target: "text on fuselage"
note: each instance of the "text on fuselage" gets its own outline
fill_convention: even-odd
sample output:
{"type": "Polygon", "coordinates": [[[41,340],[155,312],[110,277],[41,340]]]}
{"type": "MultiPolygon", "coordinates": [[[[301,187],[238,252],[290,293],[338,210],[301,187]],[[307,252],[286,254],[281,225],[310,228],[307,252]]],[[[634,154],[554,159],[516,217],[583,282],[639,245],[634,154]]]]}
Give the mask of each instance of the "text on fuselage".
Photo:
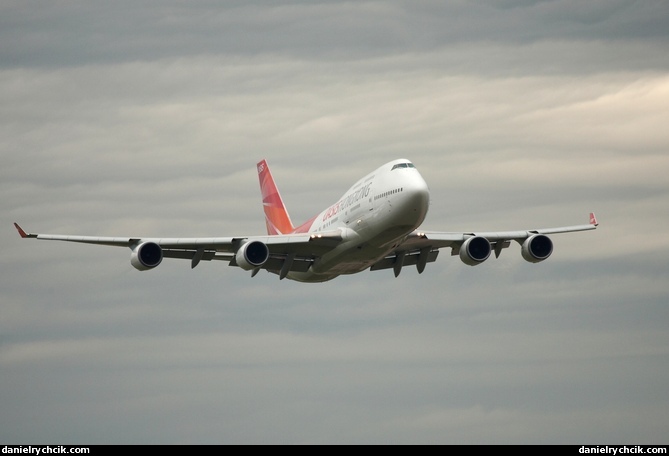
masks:
{"type": "Polygon", "coordinates": [[[371,182],[351,193],[343,198],[338,202],[326,210],[321,221],[325,221],[334,216],[340,212],[346,209],[353,204],[357,202],[361,199],[366,197],[369,195],[372,184],[371,182]]]}

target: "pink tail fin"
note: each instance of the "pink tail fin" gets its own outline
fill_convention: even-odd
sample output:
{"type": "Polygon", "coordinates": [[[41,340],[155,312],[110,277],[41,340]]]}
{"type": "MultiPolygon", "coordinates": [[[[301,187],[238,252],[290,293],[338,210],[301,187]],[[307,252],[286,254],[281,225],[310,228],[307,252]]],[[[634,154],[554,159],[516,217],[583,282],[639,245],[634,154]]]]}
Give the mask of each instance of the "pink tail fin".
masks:
{"type": "Polygon", "coordinates": [[[272,235],[283,234],[287,234],[293,232],[294,228],[282,199],[267,164],[266,160],[262,160],[257,165],[266,223],[268,234],[272,235]]]}

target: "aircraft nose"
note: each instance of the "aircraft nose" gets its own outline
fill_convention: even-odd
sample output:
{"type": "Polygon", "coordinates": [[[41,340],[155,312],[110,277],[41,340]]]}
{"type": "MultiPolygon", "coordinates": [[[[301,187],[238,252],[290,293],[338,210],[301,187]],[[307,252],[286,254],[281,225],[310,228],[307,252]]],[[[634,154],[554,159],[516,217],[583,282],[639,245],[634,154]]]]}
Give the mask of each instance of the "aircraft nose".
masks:
{"type": "Polygon", "coordinates": [[[416,173],[411,178],[406,180],[404,191],[406,198],[404,205],[407,209],[415,214],[419,225],[423,221],[429,208],[429,190],[427,184],[420,174],[416,173]]]}
{"type": "Polygon", "coordinates": [[[428,208],[429,204],[429,190],[426,182],[421,178],[419,183],[414,184],[415,204],[426,212],[428,208]]]}

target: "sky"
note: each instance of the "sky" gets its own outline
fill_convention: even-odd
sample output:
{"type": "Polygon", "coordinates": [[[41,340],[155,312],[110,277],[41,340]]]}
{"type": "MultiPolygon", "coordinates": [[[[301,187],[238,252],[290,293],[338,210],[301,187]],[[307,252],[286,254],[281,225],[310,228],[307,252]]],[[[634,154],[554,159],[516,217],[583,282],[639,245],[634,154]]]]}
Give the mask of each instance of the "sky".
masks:
{"type": "Polygon", "coordinates": [[[669,5],[664,1],[593,0],[361,1],[60,1],[0,0],[0,420],[0,443],[13,444],[666,444],[669,433],[669,179],[669,5]],[[431,205],[423,229],[445,231],[497,231],[584,224],[593,210],[601,223],[597,231],[553,236],[554,254],[542,264],[525,263],[517,245],[477,267],[466,266],[446,249],[420,276],[416,270],[364,272],[321,284],[298,284],[264,272],[255,276],[221,262],[203,262],[191,271],[189,262],[168,258],[155,270],[140,272],[131,267],[128,249],[20,239],[12,222],[32,232],[108,236],[189,237],[263,234],[265,229],[255,164],[266,158],[296,225],[333,203],[361,176],[397,157],[410,159],[430,185],[431,205]]]}

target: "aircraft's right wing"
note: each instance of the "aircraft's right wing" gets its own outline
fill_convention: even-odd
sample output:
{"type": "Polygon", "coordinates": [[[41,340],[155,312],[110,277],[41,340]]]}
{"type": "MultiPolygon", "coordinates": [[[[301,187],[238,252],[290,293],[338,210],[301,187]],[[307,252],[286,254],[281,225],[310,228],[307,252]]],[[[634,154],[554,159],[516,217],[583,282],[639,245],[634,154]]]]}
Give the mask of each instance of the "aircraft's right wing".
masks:
{"type": "Polygon", "coordinates": [[[472,266],[477,265],[488,259],[492,251],[498,258],[503,249],[507,248],[511,245],[511,241],[517,241],[521,246],[521,254],[525,260],[535,263],[545,260],[551,255],[553,248],[552,241],[546,236],[550,234],[566,233],[593,230],[597,228],[598,223],[594,213],[590,213],[590,220],[588,224],[561,227],[513,231],[487,232],[451,232],[417,231],[408,236],[406,240],[396,248],[394,252],[372,266],[370,270],[375,270],[393,268],[397,277],[403,266],[416,265],[419,272],[424,270],[426,263],[435,261],[440,248],[451,247],[451,255],[459,255],[463,262],[472,266]]]}
{"type": "Polygon", "coordinates": [[[15,223],[16,228],[22,238],[29,238],[131,248],[131,264],[139,270],[147,270],[158,266],[163,258],[175,258],[191,260],[191,268],[196,267],[200,261],[220,260],[229,262],[230,266],[236,266],[256,272],[261,269],[277,272],[282,279],[291,271],[305,272],[318,257],[331,250],[342,241],[341,233],[337,231],[313,234],[300,234],[230,237],[194,238],[154,238],[132,237],[106,237],[40,234],[28,233],[15,223]]]}

